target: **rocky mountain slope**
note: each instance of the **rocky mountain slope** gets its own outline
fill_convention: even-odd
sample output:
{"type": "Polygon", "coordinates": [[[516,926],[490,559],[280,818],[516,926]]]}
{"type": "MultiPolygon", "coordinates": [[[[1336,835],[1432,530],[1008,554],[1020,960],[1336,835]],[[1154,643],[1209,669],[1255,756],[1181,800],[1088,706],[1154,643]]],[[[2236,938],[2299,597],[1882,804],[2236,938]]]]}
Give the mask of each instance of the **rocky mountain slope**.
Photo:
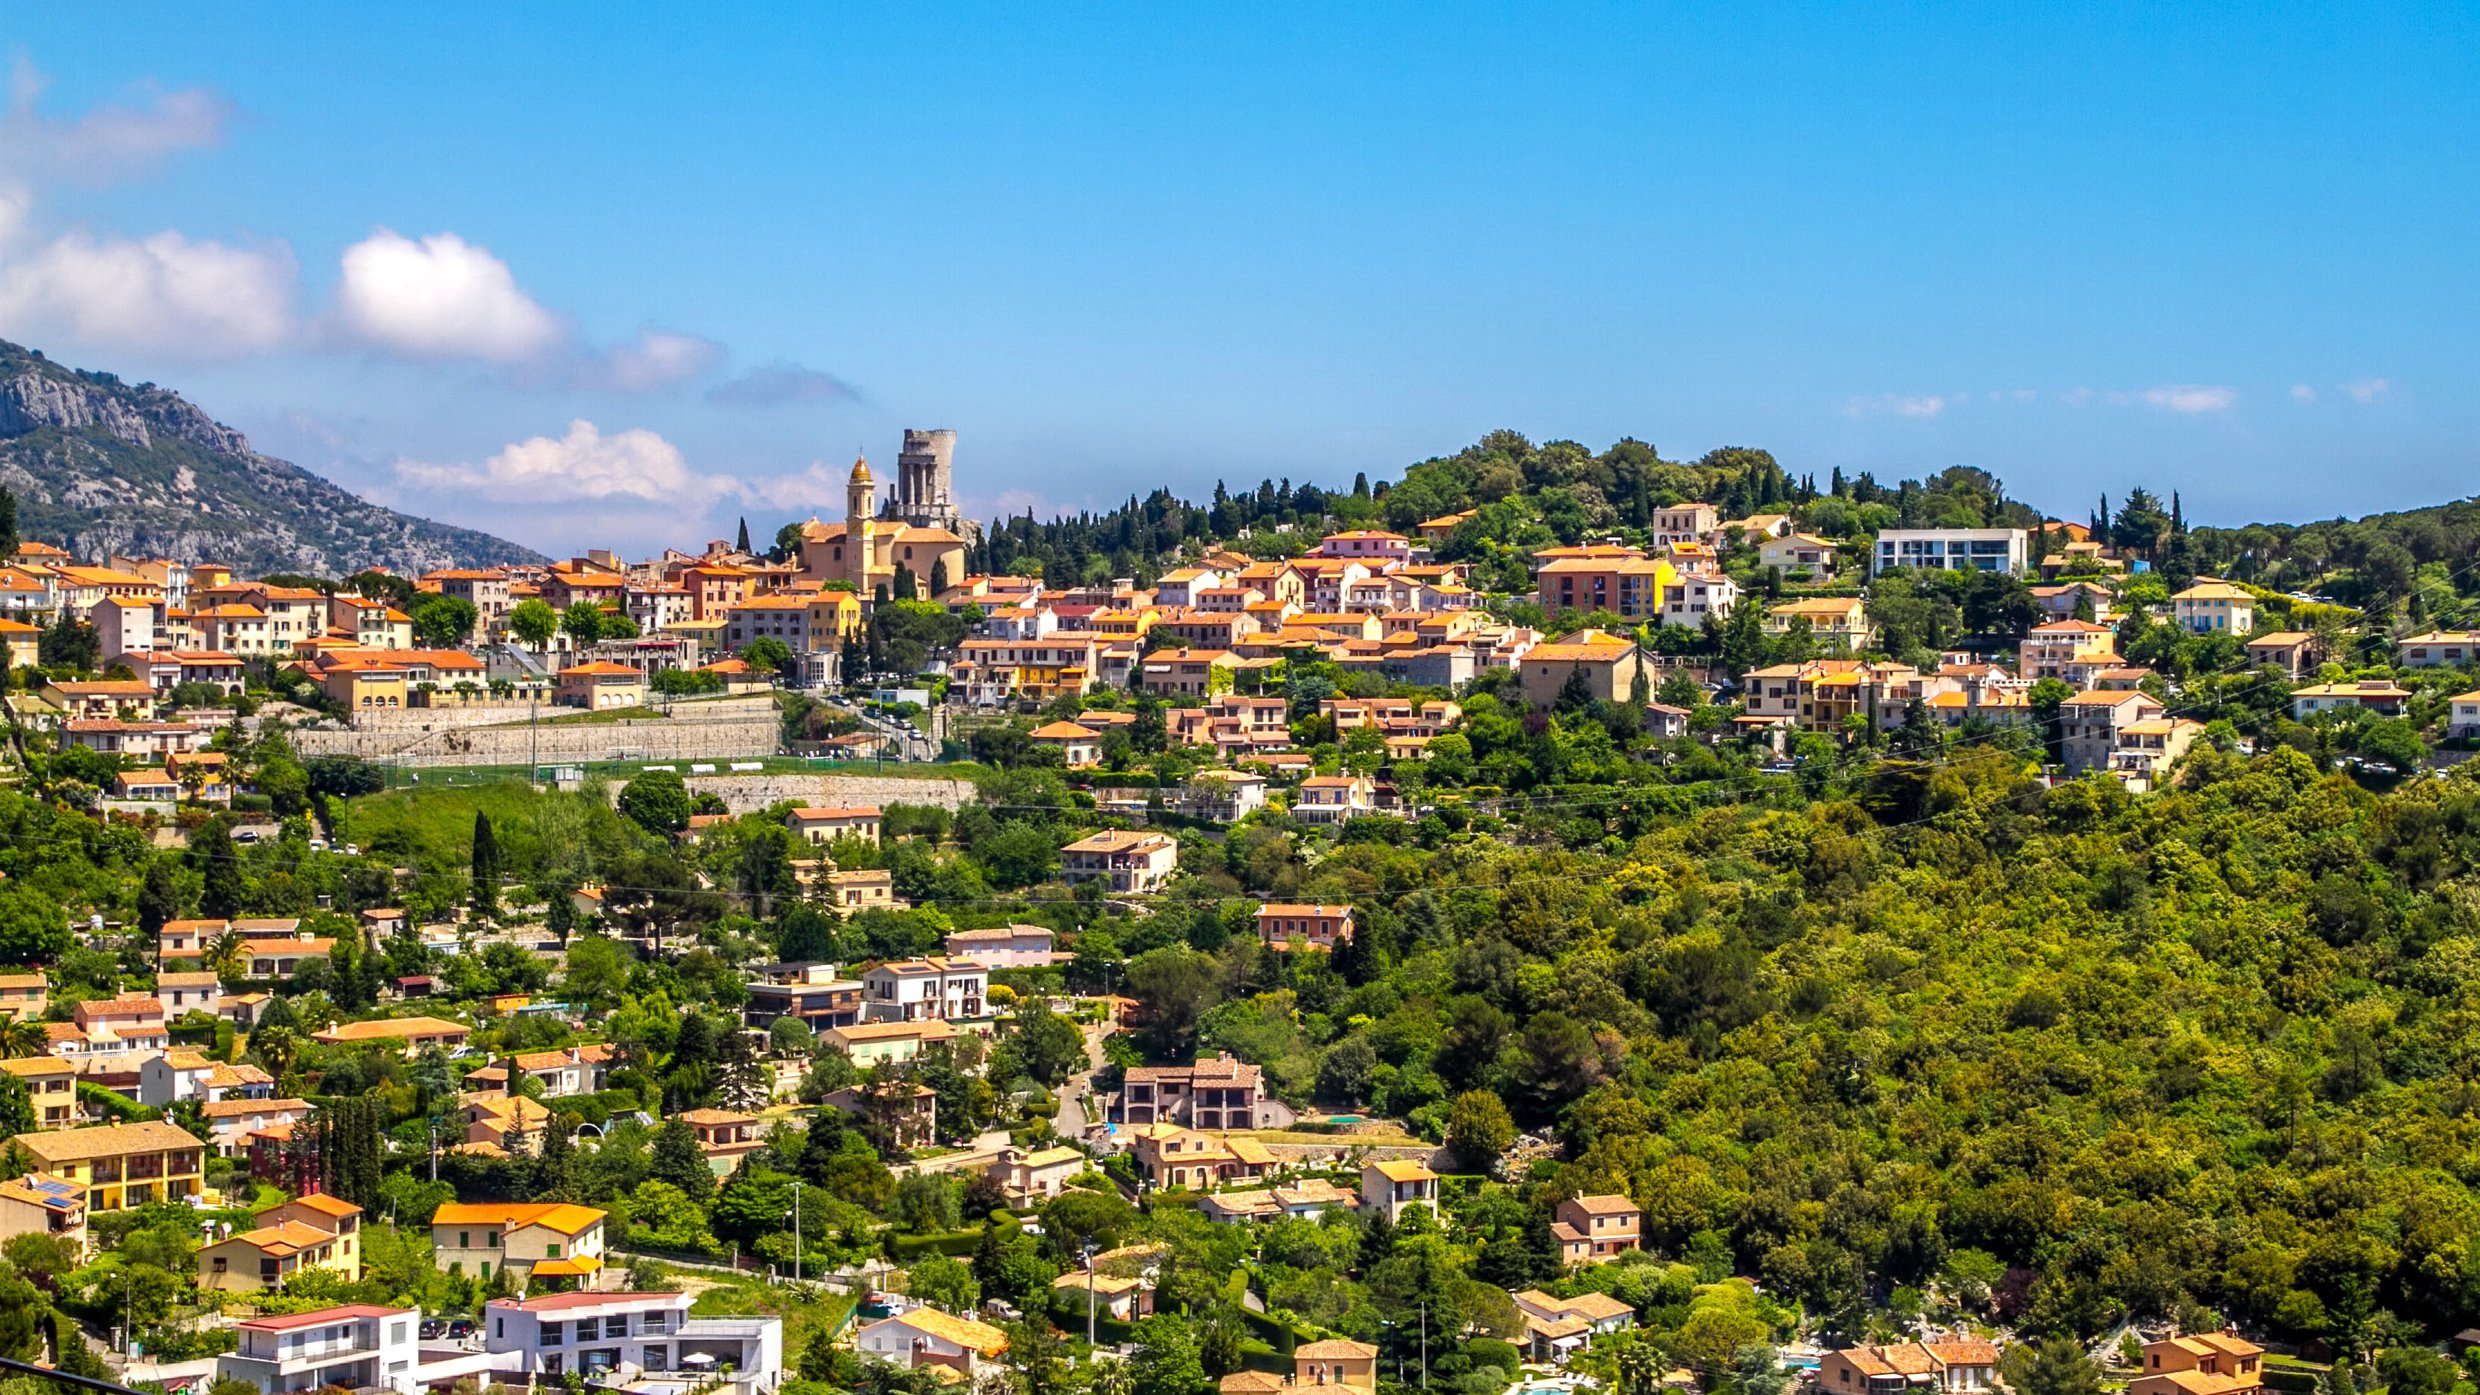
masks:
{"type": "Polygon", "coordinates": [[[432,568],[543,560],[528,548],[479,532],[407,516],[370,503],[296,465],[255,452],[244,437],[165,388],[126,384],[110,374],[69,369],[21,346],[0,341],[0,482],[17,494],[21,535],[65,545],[81,556],[127,555],[225,562],[245,576],[277,571],[337,576],[377,564],[406,574],[432,568]]]}

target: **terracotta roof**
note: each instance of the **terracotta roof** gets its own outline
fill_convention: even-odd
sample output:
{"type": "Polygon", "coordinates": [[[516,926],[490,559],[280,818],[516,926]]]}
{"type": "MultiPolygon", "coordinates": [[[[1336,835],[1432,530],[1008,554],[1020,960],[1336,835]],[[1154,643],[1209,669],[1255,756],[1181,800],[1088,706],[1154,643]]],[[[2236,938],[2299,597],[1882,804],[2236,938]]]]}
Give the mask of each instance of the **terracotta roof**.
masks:
{"type": "Polygon", "coordinates": [[[419,1309],[363,1304],[349,1304],[309,1312],[247,1319],[236,1324],[241,1328],[262,1331],[283,1331],[336,1324],[350,1320],[415,1315],[419,1309]]]}
{"type": "Polygon", "coordinates": [[[434,1228],[457,1225],[498,1225],[508,1229],[537,1225],[565,1234],[578,1234],[602,1224],[607,1213],[593,1208],[568,1204],[447,1203],[438,1208],[431,1223],[434,1228]]]}

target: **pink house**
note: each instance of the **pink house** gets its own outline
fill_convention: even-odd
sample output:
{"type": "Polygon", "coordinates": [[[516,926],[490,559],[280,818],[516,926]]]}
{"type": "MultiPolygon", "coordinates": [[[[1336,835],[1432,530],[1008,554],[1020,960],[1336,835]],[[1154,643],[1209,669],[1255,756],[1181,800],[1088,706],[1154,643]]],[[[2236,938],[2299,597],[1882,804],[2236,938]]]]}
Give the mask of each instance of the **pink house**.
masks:
{"type": "Polygon", "coordinates": [[[1056,959],[1053,932],[1045,927],[1012,923],[1008,926],[952,932],[945,939],[946,954],[955,957],[972,959],[992,969],[1041,968],[1050,966],[1056,959]]]}
{"type": "Polygon", "coordinates": [[[1409,560],[1410,539],[1403,535],[1378,530],[1358,529],[1325,536],[1317,552],[1322,556],[1376,563],[1405,563],[1409,560]]]}

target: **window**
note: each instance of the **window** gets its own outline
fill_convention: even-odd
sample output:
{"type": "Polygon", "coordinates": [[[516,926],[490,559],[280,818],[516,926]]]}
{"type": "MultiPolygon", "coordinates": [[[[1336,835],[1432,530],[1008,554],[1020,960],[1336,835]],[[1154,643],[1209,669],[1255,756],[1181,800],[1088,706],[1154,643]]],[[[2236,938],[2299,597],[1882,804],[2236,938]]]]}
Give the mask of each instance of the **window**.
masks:
{"type": "Polygon", "coordinates": [[[610,1340],[627,1336],[628,1320],[624,1313],[607,1317],[604,1321],[604,1336],[610,1340]]]}

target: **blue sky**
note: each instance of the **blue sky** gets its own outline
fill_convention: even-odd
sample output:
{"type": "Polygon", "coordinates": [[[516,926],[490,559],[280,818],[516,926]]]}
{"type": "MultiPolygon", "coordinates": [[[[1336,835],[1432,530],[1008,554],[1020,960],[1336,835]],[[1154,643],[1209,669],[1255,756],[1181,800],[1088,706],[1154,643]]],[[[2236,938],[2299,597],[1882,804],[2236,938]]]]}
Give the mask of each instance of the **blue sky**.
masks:
{"type": "Polygon", "coordinates": [[[2471,494],[2480,284],[2470,237],[2480,205],[2480,21],[2469,7],[1513,7],[683,7],[43,6],[0,0],[13,99],[0,139],[0,332],[72,362],[175,385],[262,444],[386,501],[554,550],[651,547],[836,509],[854,450],[888,458],[904,425],[957,428],[959,485],[975,514],[1100,506],[1161,483],[1201,497],[1216,479],[1383,477],[1500,426],[1600,445],[1630,434],[1684,457],[1727,443],[1769,447],[1794,471],[1915,474],[1971,462],[2071,518],[2135,483],[2182,490],[2192,519],[2222,522],[2363,512],[2471,494]]]}

